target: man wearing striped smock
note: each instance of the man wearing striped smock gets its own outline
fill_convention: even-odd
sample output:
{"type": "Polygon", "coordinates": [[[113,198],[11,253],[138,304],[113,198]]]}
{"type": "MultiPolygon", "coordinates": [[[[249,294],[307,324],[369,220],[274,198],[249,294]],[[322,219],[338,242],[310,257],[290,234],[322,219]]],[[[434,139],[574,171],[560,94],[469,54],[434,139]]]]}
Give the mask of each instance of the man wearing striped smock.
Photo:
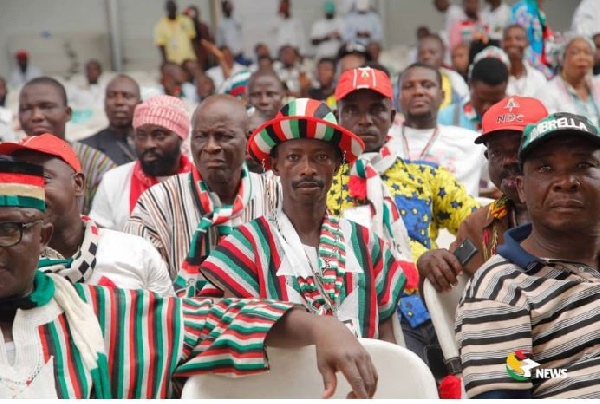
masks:
{"type": "Polygon", "coordinates": [[[476,272],[467,287],[457,313],[456,336],[460,349],[466,392],[472,398],[600,398],[600,327],[600,278],[598,261],[600,240],[600,136],[596,127],[588,118],[564,112],[551,115],[525,129],[519,154],[523,175],[516,180],[519,196],[526,204],[532,223],[506,231],[503,244],[497,248],[497,253],[476,272]]]}
{"type": "Polygon", "coordinates": [[[71,283],[60,275],[37,271],[38,255],[52,236],[52,225],[43,220],[45,208],[44,176],[43,167],[0,157],[0,334],[0,399],[23,398],[175,398],[179,387],[189,376],[210,372],[233,376],[246,375],[268,370],[266,347],[316,345],[317,359],[325,387],[324,397],[330,397],[335,391],[335,372],[341,371],[352,386],[350,397],[364,398],[373,397],[377,384],[377,373],[367,353],[354,336],[334,318],[314,316],[283,301],[223,299],[216,303],[208,299],[186,299],[164,298],[143,290],[129,290],[71,283]]]}
{"type": "Polygon", "coordinates": [[[196,110],[192,122],[191,148],[194,161],[191,173],[174,176],[142,193],[124,228],[124,232],[138,235],[150,241],[160,253],[168,265],[171,278],[175,279],[177,273],[184,265],[193,238],[202,245],[202,251],[190,265],[197,265],[218,243],[221,237],[229,233],[231,229],[267,213],[277,205],[280,192],[278,182],[271,177],[250,172],[245,164],[248,123],[245,107],[234,97],[227,95],[215,95],[205,100],[196,110]]]}
{"type": "MultiPolygon", "coordinates": [[[[341,164],[342,156],[351,163],[364,151],[364,143],[355,135],[338,125],[332,111],[322,102],[309,99],[296,99],[282,108],[277,116],[257,129],[249,141],[249,153],[260,161],[268,161],[267,167],[280,177],[282,189],[282,209],[240,226],[224,239],[203,263],[199,271],[212,283],[203,288],[200,295],[251,298],[272,298],[304,305],[310,312],[320,315],[332,315],[345,324],[359,337],[381,339],[396,343],[391,322],[405,281],[403,267],[415,268],[412,262],[397,261],[390,248],[370,230],[354,222],[338,218],[328,212],[326,204],[333,177],[341,164]]],[[[190,254],[197,254],[198,249],[191,249],[190,254]]]]}

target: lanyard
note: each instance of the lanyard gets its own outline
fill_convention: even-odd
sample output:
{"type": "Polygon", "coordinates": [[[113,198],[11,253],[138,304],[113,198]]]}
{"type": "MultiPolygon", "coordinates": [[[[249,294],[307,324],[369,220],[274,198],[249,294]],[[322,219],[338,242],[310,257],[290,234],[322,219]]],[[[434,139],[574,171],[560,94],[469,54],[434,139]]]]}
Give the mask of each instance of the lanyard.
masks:
{"type": "MultiPolygon", "coordinates": [[[[419,160],[426,156],[430,150],[437,139],[439,131],[437,125],[429,139],[429,140],[419,155],[416,160],[419,160]]],[[[401,133],[403,141],[404,150],[406,154],[406,159],[411,160],[412,159],[408,142],[407,138],[405,134],[405,124],[402,127],[402,133],[401,133]]]]}

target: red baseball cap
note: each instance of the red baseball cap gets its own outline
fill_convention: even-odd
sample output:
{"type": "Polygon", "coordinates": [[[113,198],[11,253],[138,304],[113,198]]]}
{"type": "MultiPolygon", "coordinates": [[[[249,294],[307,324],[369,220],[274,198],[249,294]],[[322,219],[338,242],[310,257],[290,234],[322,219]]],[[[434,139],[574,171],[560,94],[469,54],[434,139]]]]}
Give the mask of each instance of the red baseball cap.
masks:
{"type": "Polygon", "coordinates": [[[393,93],[391,79],[387,76],[385,72],[369,67],[364,67],[346,71],[340,76],[335,93],[335,97],[338,102],[352,92],[357,90],[366,89],[372,90],[378,92],[388,98],[393,98],[393,93]]]}
{"type": "Polygon", "coordinates": [[[0,144],[0,155],[10,156],[20,150],[25,150],[34,151],[60,158],[78,173],[82,173],[82,169],[76,154],[71,147],[69,143],[51,134],[46,133],[39,136],[27,136],[17,143],[4,143],[0,144]]]}
{"type": "Polygon", "coordinates": [[[484,114],[482,122],[482,134],[476,138],[475,143],[482,143],[486,141],[486,136],[495,131],[506,130],[523,132],[525,128],[528,124],[535,124],[548,115],[548,111],[541,101],[535,98],[530,97],[510,96],[495,104],[484,114]]]}

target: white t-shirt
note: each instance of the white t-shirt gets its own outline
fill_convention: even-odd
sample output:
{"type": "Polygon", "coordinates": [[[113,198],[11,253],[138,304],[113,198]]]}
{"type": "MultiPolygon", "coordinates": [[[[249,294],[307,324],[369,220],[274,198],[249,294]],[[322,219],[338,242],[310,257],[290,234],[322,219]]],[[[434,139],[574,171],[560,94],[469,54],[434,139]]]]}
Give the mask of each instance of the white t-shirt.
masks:
{"type": "MultiPolygon", "coordinates": [[[[130,200],[131,180],[135,162],[130,162],[108,171],[104,176],[99,186],[93,201],[90,216],[99,226],[114,230],[121,231],[130,215],[130,200]]],[[[160,182],[168,178],[168,176],[156,178],[160,182]]]]}
{"type": "Polygon", "coordinates": [[[332,19],[322,19],[315,22],[312,27],[311,39],[321,39],[331,33],[338,32],[340,36],[340,39],[329,39],[320,43],[321,44],[315,46],[315,59],[318,60],[325,57],[337,58],[340,45],[341,45],[341,36],[344,31],[344,26],[342,18],[334,18],[332,19]]]}
{"type": "Polygon", "coordinates": [[[276,25],[276,32],[275,36],[276,40],[276,47],[275,52],[278,52],[281,47],[285,45],[291,45],[299,50],[301,55],[306,55],[306,35],[303,27],[301,21],[293,18],[286,19],[278,17],[276,25]]]}
{"type": "MultiPolygon", "coordinates": [[[[219,89],[223,83],[226,79],[224,76],[221,66],[218,65],[211,68],[206,71],[207,76],[211,78],[215,85],[215,89],[219,89]]],[[[245,66],[235,63],[231,70],[230,77],[236,73],[245,70],[245,66]]]]}
{"type": "Polygon", "coordinates": [[[140,237],[107,229],[99,228],[99,235],[98,250],[96,256],[97,264],[87,284],[94,285],[103,285],[103,278],[107,278],[119,288],[132,289],[145,289],[156,293],[161,296],[170,296],[174,295],[172,284],[166,264],[158,252],[151,243],[140,237]]]}
{"type": "Polygon", "coordinates": [[[547,80],[543,73],[532,67],[525,61],[525,68],[526,74],[518,79],[511,75],[509,79],[506,93],[508,96],[515,95],[526,97],[535,97],[538,91],[547,85],[547,80]]]}
{"type": "Polygon", "coordinates": [[[6,351],[6,355],[8,363],[13,366],[16,353],[16,350],[15,345],[13,341],[9,341],[11,342],[6,342],[4,343],[6,351]]]}
{"type": "Polygon", "coordinates": [[[366,46],[371,42],[381,42],[383,39],[383,29],[381,19],[378,14],[372,12],[362,13],[354,12],[346,15],[344,21],[344,30],[343,39],[348,42],[361,44],[366,46]],[[370,38],[359,38],[357,35],[358,32],[370,32],[370,38]]]}
{"type": "Polygon", "coordinates": [[[428,151],[422,156],[423,152],[434,133],[434,129],[420,130],[404,126],[404,132],[402,126],[393,125],[390,131],[392,138],[392,145],[400,157],[416,161],[427,161],[436,163],[445,168],[456,176],[457,180],[463,185],[471,196],[478,197],[479,185],[483,170],[487,170],[486,160],[484,155],[485,147],[474,142],[479,133],[455,126],[438,125],[438,132],[435,140],[431,143],[428,151]],[[405,146],[402,134],[403,132],[408,144],[409,156],[405,146]]]}

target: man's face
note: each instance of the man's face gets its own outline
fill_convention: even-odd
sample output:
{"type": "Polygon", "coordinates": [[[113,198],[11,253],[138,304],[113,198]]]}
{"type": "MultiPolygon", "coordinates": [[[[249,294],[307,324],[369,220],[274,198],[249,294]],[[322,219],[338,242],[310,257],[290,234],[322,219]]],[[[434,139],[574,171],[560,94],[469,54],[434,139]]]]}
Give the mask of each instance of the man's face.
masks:
{"type": "Polygon", "coordinates": [[[136,129],[135,138],[135,147],[137,156],[140,161],[143,172],[148,175],[155,176],[164,176],[169,175],[178,168],[180,160],[182,139],[174,133],[161,126],[153,124],[144,124],[136,129]]]}
{"type": "Polygon", "coordinates": [[[165,94],[171,96],[175,97],[179,97],[181,93],[182,86],[185,80],[183,71],[180,66],[176,65],[170,65],[165,67],[163,73],[161,83],[163,86],[165,94]]]}
{"type": "Polygon", "coordinates": [[[386,137],[391,126],[395,115],[395,110],[392,109],[391,100],[374,91],[365,89],[361,89],[352,92],[338,102],[340,125],[349,130],[361,138],[365,144],[365,152],[377,151],[384,145],[386,137]]]}
{"type": "Polygon", "coordinates": [[[470,101],[478,116],[482,117],[491,106],[501,101],[506,95],[507,82],[496,85],[492,85],[486,84],[480,81],[475,82],[470,84],[470,101]]]}
{"type": "Polygon", "coordinates": [[[209,184],[226,183],[239,176],[242,165],[246,157],[246,139],[248,128],[248,119],[244,108],[237,99],[212,101],[208,99],[205,105],[201,105],[194,115],[191,145],[191,149],[195,165],[204,180],[209,184]]]}
{"type": "Polygon", "coordinates": [[[255,107],[262,114],[269,119],[273,119],[281,107],[282,93],[281,83],[274,76],[261,76],[252,81],[251,86],[248,87],[248,100],[249,104],[255,107]]]}
{"type": "Polygon", "coordinates": [[[455,70],[461,73],[465,73],[468,71],[469,63],[469,51],[467,45],[458,45],[453,49],[451,57],[453,66],[455,70]]]}
{"type": "Polygon", "coordinates": [[[205,75],[200,75],[196,81],[196,92],[199,97],[202,100],[214,94],[215,92],[215,88],[214,81],[209,77],[205,75]]]}
{"type": "Polygon", "coordinates": [[[36,136],[46,133],[52,134],[64,139],[66,123],[71,119],[71,108],[66,105],[59,91],[54,85],[48,84],[31,84],[26,86],[20,91],[19,102],[19,117],[20,125],[27,135],[32,136],[36,136]]]}
{"type": "Polygon", "coordinates": [[[509,130],[511,131],[498,131],[485,137],[489,137],[486,143],[487,148],[485,152],[485,155],[489,163],[488,167],[490,180],[510,199],[517,202],[519,201],[516,185],[516,179],[520,172],[520,168],[518,160],[518,152],[521,141],[521,132],[509,130]]]}
{"type": "Polygon", "coordinates": [[[477,15],[479,11],[479,0],[463,0],[463,8],[466,15],[470,17],[473,17],[477,15]]]}
{"type": "Polygon", "coordinates": [[[104,105],[106,115],[109,121],[110,125],[116,128],[131,128],[133,117],[136,106],[140,101],[140,97],[137,86],[129,78],[119,77],[110,82],[106,89],[104,105]]]}
{"type": "Polygon", "coordinates": [[[166,2],[166,7],[167,15],[169,19],[175,19],[176,17],[177,11],[177,7],[175,1],[171,0],[170,0],[166,2]]]}
{"type": "Polygon", "coordinates": [[[86,78],[90,84],[97,84],[99,78],[102,73],[102,71],[101,66],[97,63],[93,62],[91,63],[87,63],[85,67],[85,74],[86,78]]]}
{"type": "Polygon", "coordinates": [[[84,195],[84,178],[82,174],[77,174],[69,165],[59,158],[32,151],[19,151],[14,155],[17,160],[41,166],[44,168],[46,203],[45,219],[51,223],[55,229],[64,229],[67,223],[71,223],[74,217],[79,217],[80,213],[78,199],[84,195]]]}
{"type": "Polygon", "coordinates": [[[335,66],[331,63],[323,62],[318,65],[317,72],[317,79],[321,87],[325,88],[329,88],[333,83],[335,75],[335,66]]]}
{"type": "Polygon", "coordinates": [[[438,12],[445,12],[448,8],[450,4],[449,5],[449,0],[434,0],[434,6],[438,12]]]}
{"type": "Polygon", "coordinates": [[[502,48],[507,54],[511,60],[523,60],[523,55],[525,50],[528,45],[528,40],[527,35],[524,29],[520,27],[515,26],[507,30],[504,35],[502,42],[502,48]]]}
{"type": "Polygon", "coordinates": [[[193,83],[194,79],[201,71],[198,63],[196,59],[186,59],[182,65],[184,76],[185,81],[192,83],[193,83]]]}
{"type": "MultiPolygon", "coordinates": [[[[20,297],[26,295],[32,291],[33,285],[33,279],[38,267],[38,258],[48,242],[52,232],[50,225],[39,222],[28,228],[23,229],[21,241],[12,247],[0,247],[0,299],[20,297]]],[[[36,209],[10,208],[0,208],[0,227],[7,222],[29,223],[42,219],[42,213],[36,209]]]]}
{"type": "Polygon", "coordinates": [[[293,47],[289,46],[283,46],[280,52],[280,60],[282,64],[286,67],[291,67],[292,65],[293,67],[296,62],[296,53],[293,47]]]}
{"type": "Polygon", "coordinates": [[[286,208],[286,201],[312,205],[318,202],[325,202],[327,194],[331,186],[333,177],[339,167],[339,155],[334,145],[319,140],[302,138],[284,142],[277,147],[275,157],[272,157],[273,172],[280,177],[282,188],[284,204],[286,208]]]}
{"type": "Polygon", "coordinates": [[[401,87],[401,95],[400,104],[404,113],[408,118],[416,120],[427,120],[436,117],[439,106],[443,100],[443,93],[440,84],[438,82],[436,72],[430,69],[419,67],[414,67],[405,73],[402,78],[401,87]]]}
{"type": "Polygon", "coordinates": [[[29,57],[20,55],[16,57],[17,63],[17,64],[22,70],[26,69],[28,62],[28,58],[29,57]]]}
{"type": "Polygon", "coordinates": [[[418,61],[427,64],[436,68],[440,68],[443,64],[444,52],[443,48],[441,44],[438,40],[431,38],[426,38],[419,41],[418,46],[418,61]]]}
{"type": "Polygon", "coordinates": [[[597,234],[600,217],[600,148],[590,141],[577,136],[566,137],[551,139],[534,150],[524,163],[523,176],[517,179],[519,195],[526,204],[532,221],[535,226],[540,226],[548,231],[554,231],[562,233],[587,231],[597,234]]]}

